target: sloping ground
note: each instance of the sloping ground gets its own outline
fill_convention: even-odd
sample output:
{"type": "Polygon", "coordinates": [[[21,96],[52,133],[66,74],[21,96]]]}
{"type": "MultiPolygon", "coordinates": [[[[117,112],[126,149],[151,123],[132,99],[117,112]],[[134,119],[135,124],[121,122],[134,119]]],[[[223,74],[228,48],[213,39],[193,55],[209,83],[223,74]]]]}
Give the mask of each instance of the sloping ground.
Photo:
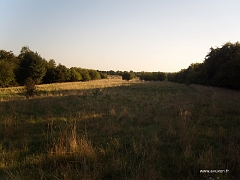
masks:
{"type": "Polygon", "coordinates": [[[100,87],[106,81],[86,82],[86,88],[80,89],[77,83],[70,88],[70,84],[66,83],[66,88],[53,89],[43,85],[41,91],[36,94],[36,98],[32,99],[14,100],[0,102],[0,179],[207,179],[211,177],[217,179],[238,179],[240,170],[239,158],[240,140],[239,126],[240,114],[240,92],[216,88],[194,85],[188,86],[167,82],[142,82],[138,81],[131,83],[117,79],[111,80],[117,83],[113,87],[105,86],[100,87]],[[203,171],[200,170],[225,170],[220,173],[203,171]]]}
{"type": "MultiPolygon", "coordinates": [[[[53,96],[62,95],[62,93],[66,92],[70,92],[75,93],[76,91],[83,90],[100,88],[100,89],[108,87],[126,86],[137,83],[142,83],[142,81],[135,79],[128,81],[123,81],[121,76],[108,76],[108,79],[95,80],[84,82],[77,82],[57,83],[48,84],[36,85],[35,99],[44,96],[53,96]]],[[[18,87],[4,88],[0,88],[0,101],[5,101],[21,99],[26,99],[26,96],[25,91],[23,85],[18,87]]]]}

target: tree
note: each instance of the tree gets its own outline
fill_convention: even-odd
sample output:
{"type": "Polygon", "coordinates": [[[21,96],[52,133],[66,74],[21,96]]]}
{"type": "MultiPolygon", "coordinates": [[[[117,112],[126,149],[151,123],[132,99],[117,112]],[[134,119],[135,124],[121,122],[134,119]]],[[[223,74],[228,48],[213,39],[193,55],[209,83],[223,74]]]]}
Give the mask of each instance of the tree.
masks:
{"type": "Polygon", "coordinates": [[[11,52],[13,51],[9,51],[9,52],[4,50],[0,50],[0,60],[6,60],[4,61],[14,64],[12,65],[16,65],[18,61],[16,56],[11,52]]]}
{"type": "Polygon", "coordinates": [[[9,52],[4,50],[0,50],[0,86],[3,87],[7,87],[12,85],[16,85],[15,76],[15,70],[17,66],[17,59],[15,55],[10,50],[9,52]]]}
{"type": "Polygon", "coordinates": [[[210,51],[207,55],[203,64],[203,71],[206,77],[207,81],[207,85],[211,85],[216,86],[231,88],[238,88],[239,79],[240,75],[239,69],[240,53],[240,43],[238,42],[234,43],[227,42],[220,48],[210,48],[210,51]]]}
{"type": "Polygon", "coordinates": [[[32,51],[27,47],[23,47],[18,57],[19,59],[19,66],[16,73],[17,81],[20,85],[23,85],[28,77],[29,78],[30,78],[37,84],[41,83],[42,79],[45,75],[46,71],[46,62],[36,51],[35,53],[32,51]]]}
{"type": "Polygon", "coordinates": [[[54,59],[50,59],[47,63],[47,67],[48,69],[51,68],[56,68],[56,63],[54,59]]]}
{"type": "Polygon", "coordinates": [[[107,79],[107,74],[102,72],[100,72],[101,79],[107,79]]]}
{"type": "Polygon", "coordinates": [[[140,74],[138,75],[140,78],[140,80],[151,81],[163,81],[167,79],[167,74],[163,72],[142,72],[137,74],[140,74]]]}
{"type": "Polygon", "coordinates": [[[2,60],[0,60],[0,86],[3,87],[7,87],[11,85],[11,83],[13,83],[15,81],[14,68],[12,64],[6,61],[2,60]]]}
{"type": "Polygon", "coordinates": [[[111,70],[107,72],[109,76],[110,75],[116,75],[116,72],[112,70],[111,70]]]}
{"type": "Polygon", "coordinates": [[[101,77],[98,71],[94,70],[88,70],[91,80],[94,80],[101,79],[101,77]]]}
{"type": "Polygon", "coordinates": [[[167,77],[166,73],[162,72],[158,72],[157,71],[156,76],[157,81],[164,81],[168,78],[167,77]]]}
{"type": "Polygon", "coordinates": [[[91,80],[91,78],[87,69],[83,69],[79,68],[78,70],[80,73],[82,77],[82,81],[87,81],[91,80]]]}
{"type": "Polygon", "coordinates": [[[82,80],[82,76],[81,75],[77,70],[77,68],[72,68],[74,67],[70,68],[70,80],[71,82],[78,81],[82,80]]]}
{"type": "Polygon", "coordinates": [[[148,81],[152,80],[152,73],[150,72],[141,72],[140,76],[140,80],[143,80],[148,81]]]}
{"type": "Polygon", "coordinates": [[[65,66],[60,64],[55,68],[54,72],[55,71],[56,78],[56,82],[66,82],[70,80],[70,74],[69,69],[65,66]]]}
{"type": "Polygon", "coordinates": [[[188,67],[187,71],[187,75],[186,79],[184,83],[187,84],[194,84],[192,83],[199,84],[204,84],[205,82],[205,78],[202,72],[202,65],[204,64],[200,63],[193,63],[188,67]]]}
{"type": "Polygon", "coordinates": [[[240,42],[233,43],[227,42],[220,48],[218,47],[214,48],[210,47],[210,52],[207,54],[203,63],[198,63],[192,64],[186,69],[181,70],[180,72],[168,74],[168,78],[170,81],[174,81],[179,83],[192,84],[192,83],[208,85],[223,87],[235,89],[240,89],[240,70],[239,72],[240,66],[240,42]]]}
{"type": "Polygon", "coordinates": [[[122,79],[125,80],[129,81],[130,80],[134,78],[134,73],[125,71],[122,75],[122,79]]]}
{"type": "Polygon", "coordinates": [[[45,76],[43,78],[43,83],[52,83],[57,82],[57,78],[56,65],[55,60],[52,59],[48,61],[46,65],[46,70],[47,68],[45,76]]]}

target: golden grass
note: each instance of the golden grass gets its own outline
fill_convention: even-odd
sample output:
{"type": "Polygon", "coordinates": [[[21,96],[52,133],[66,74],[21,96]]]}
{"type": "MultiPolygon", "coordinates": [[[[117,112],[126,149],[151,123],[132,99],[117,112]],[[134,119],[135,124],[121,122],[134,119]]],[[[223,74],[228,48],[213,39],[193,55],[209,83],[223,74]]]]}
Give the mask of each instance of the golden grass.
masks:
{"type": "MultiPolygon", "coordinates": [[[[93,81],[81,82],[74,82],[58,83],[48,84],[36,85],[36,87],[35,98],[44,97],[74,95],[78,94],[83,90],[88,90],[90,93],[94,93],[102,91],[103,87],[104,88],[112,87],[127,86],[138,83],[142,83],[143,82],[138,79],[134,79],[129,81],[122,80],[122,76],[108,76],[108,79],[92,80],[93,81]]],[[[20,87],[2,88],[0,90],[0,101],[20,100],[27,99],[26,96],[25,90],[23,86],[18,86],[20,87]]]]}

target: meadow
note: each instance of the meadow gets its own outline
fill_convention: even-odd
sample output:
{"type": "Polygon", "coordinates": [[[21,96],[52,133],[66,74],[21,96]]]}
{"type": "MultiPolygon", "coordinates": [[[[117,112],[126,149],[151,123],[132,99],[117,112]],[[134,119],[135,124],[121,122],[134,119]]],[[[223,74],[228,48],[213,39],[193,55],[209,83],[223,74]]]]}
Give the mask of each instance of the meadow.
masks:
{"type": "Polygon", "coordinates": [[[0,89],[0,179],[62,179],[66,180],[73,179],[97,180],[102,179],[134,179],[141,180],[152,179],[236,179],[240,177],[240,133],[239,129],[240,113],[240,92],[231,90],[197,85],[187,86],[166,81],[160,82],[147,82],[136,80],[124,81],[119,78],[111,78],[111,79],[82,82],[42,85],[38,85],[34,98],[26,99],[23,87],[5,88],[0,89]],[[203,170],[212,170],[211,174],[203,170]]]}

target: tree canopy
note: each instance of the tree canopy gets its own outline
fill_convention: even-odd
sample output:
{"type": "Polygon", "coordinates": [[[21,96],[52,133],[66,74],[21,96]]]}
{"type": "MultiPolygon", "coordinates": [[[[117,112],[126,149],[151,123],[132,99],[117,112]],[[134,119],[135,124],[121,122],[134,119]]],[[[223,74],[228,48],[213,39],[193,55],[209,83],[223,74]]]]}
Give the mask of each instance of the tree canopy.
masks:
{"type": "Polygon", "coordinates": [[[133,72],[129,72],[125,71],[122,75],[122,79],[125,80],[129,81],[130,80],[134,78],[135,76],[133,72]]]}
{"type": "Polygon", "coordinates": [[[18,56],[16,56],[10,51],[0,50],[0,87],[6,87],[26,84],[26,81],[30,79],[36,84],[45,83],[67,82],[80,81],[86,81],[104,78],[107,78],[106,73],[98,72],[100,71],[73,67],[68,69],[65,65],[59,64],[57,66],[55,60],[51,59],[48,61],[41,57],[39,53],[32,51],[28,46],[23,46],[18,56]]]}
{"type": "Polygon", "coordinates": [[[184,69],[176,73],[172,73],[168,74],[168,80],[180,83],[191,84],[196,83],[194,84],[199,84],[215,86],[230,88],[235,89],[240,89],[240,42],[233,43],[227,42],[222,47],[210,48],[210,52],[207,54],[203,63],[198,63],[192,64],[186,69],[184,69]]]}
{"type": "Polygon", "coordinates": [[[27,79],[31,78],[35,84],[48,83],[82,81],[97,80],[95,79],[107,78],[107,75],[120,75],[125,80],[129,80],[135,77],[139,77],[139,79],[147,81],[162,81],[167,80],[180,83],[189,84],[199,84],[223,87],[235,89],[240,89],[240,42],[232,43],[228,42],[219,47],[215,48],[211,47],[204,60],[203,63],[193,63],[187,68],[174,73],[154,72],[142,72],[112,71],[114,70],[106,71],[101,71],[89,69],[85,69],[78,67],[74,67],[68,68],[61,64],[56,65],[55,60],[51,59],[48,61],[41,57],[39,53],[31,51],[28,46],[23,46],[18,56],[15,56],[12,51],[0,50],[0,87],[6,87],[20,85],[24,85],[27,79]]]}
{"type": "Polygon", "coordinates": [[[19,67],[17,71],[17,77],[16,75],[17,81],[20,85],[24,85],[25,82],[27,78],[30,78],[37,84],[41,83],[44,76],[45,76],[46,72],[46,61],[36,52],[31,51],[28,47],[23,47],[18,57],[19,59],[19,67]]]}

